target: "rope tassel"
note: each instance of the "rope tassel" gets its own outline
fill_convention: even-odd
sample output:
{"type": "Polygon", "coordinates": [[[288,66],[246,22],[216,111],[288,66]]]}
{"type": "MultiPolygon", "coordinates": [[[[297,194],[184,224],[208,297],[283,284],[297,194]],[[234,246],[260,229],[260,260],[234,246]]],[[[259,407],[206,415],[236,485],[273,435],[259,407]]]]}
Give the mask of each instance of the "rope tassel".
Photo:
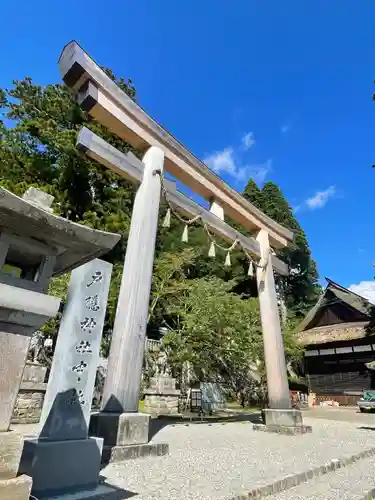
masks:
{"type": "Polygon", "coordinates": [[[162,227],[166,228],[170,228],[171,220],[171,211],[169,207],[168,209],[163,222],[162,227]]]}
{"type": "Polygon", "coordinates": [[[248,276],[253,277],[254,275],[254,267],[252,259],[251,261],[250,259],[248,271],[248,276]]]}
{"type": "Polygon", "coordinates": [[[231,265],[231,260],[230,253],[228,250],[226,257],[224,266],[225,265],[226,267],[230,267],[231,265]]]}
{"type": "Polygon", "coordinates": [[[182,242],[187,243],[188,241],[188,225],[186,224],[184,228],[181,240],[182,242]]]}
{"type": "Polygon", "coordinates": [[[214,258],[216,254],[215,245],[214,241],[213,243],[212,241],[209,249],[208,256],[214,258]]]}

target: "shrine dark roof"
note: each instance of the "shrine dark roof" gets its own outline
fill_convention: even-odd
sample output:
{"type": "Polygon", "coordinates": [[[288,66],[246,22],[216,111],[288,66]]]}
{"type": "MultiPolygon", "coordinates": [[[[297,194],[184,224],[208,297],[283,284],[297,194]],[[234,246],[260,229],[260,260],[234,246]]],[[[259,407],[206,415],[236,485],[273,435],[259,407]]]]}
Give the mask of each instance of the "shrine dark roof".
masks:
{"type": "Polygon", "coordinates": [[[338,340],[348,340],[365,336],[369,331],[369,326],[372,322],[374,316],[375,306],[365,298],[359,295],[331,280],[326,277],[327,286],[316,304],[309,312],[297,328],[297,333],[298,339],[302,344],[320,343],[338,340]]]}

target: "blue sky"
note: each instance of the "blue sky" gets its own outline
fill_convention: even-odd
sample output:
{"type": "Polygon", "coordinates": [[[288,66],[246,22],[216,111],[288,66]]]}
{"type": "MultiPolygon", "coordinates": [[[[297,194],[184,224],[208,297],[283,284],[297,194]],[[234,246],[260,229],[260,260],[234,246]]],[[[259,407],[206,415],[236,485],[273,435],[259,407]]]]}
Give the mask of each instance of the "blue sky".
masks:
{"type": "Polygon", "coordinates": [[[105,1],[93,0],[88,4],[65,0],[31,2],[20,0],[14,8],[9,1],[2,8],[0,71],[0,86],[9,86],[12,80],[28,75],[41,84],[61,81],[56,62],[63,46],[72,39],[79,41],[91,56],[120,76],[131,77],[135,83],[141,105],[199,157],[204,159],[238,190],[242,189],[247,178],[253,174],[258,181],[272,180],[280,185],[307,234],[321,277],[328,276],[346,286],[372,280],[375,270],[371,267],[375,257],[374,205],[375,171],[370,168],[375,161],[375,104],[370,99],[375,88],[374,1],[324,0],[307,1],[295,0],[231,0],[178,1],[172,0],[105,1]]]}

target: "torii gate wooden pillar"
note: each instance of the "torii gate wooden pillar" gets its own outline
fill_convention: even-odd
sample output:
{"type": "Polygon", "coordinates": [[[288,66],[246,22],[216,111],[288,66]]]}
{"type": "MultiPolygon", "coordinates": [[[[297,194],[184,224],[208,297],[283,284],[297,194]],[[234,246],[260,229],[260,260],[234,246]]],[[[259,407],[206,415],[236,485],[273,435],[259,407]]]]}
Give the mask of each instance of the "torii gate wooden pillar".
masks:
{"type": "MultiPolygon", "coordinates": [[[[195,215],[199,214],[213,232],[231,241],[238,239],[247,251],[261,260],[265,269],[257,268],[257,279],[264,344],[269,400],[269,408],[266,412],[266,429],[280,431],[282,427],[304,429],[301,413],[291,409],[286,367],[277,302],[273,268],[281,275],[288,274],[287,266],[270,252],[270,247],[279,248],[287,246],[293,239],[293,233],[268,217],[246,200],[209,169],[122,91],[83,50],[74,40],[64,48],[59,60],[59,68],[65,83],[77,92],[77,101],[83,109],[118,136],[138,150],[146,151],[142,162],[130,153],[126,155],[120,152],[87,129],[81,131],[76,145],[92,158],[123,176],[140,185],[135,201],[112,340],[102,408],[102,412],[108,418],[112,414],[122,414],[127,423],[133,414],[132,424],[139,428],[138,405],[142,364],[157,226],[161,184],[160,177],[156,172],[165,170],[211,202],[211,211],[206,210],[176,190],[175,184],[167,181],[166,186],[170,201],[185,213],[195,215]],[[234,220],[258,235],[256,239],[241,235],[224,222],[224,212],[234,220]]],[[[102,427],[99,423],[95,429],[100,435],[107,432],[102,427]]],[[[116,444],[129,444],[117,436],[116,444]]]]}

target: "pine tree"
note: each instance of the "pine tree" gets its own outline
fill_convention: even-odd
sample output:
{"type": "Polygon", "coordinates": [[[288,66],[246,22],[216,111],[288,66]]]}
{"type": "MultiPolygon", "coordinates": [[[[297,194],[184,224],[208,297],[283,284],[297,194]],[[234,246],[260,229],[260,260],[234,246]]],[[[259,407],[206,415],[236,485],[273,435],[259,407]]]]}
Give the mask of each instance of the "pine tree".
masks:
{"type": "Polygon", "coordinates": [[[260,209],[261,205],[261,191],[254,180],[250,179],[247,184],[243,192],[243,196],[256,207],[260,209]]]}
{"type": "MultiPolygon", "coordinates": [[[[111,324],[114,317],[117,295],[130,223],[135,188],[117,175],[77,151],[75,144],[78,132],[85,125],[120,150],[125,151],[130,147],[92,119],[77,106],[74,95],[68,87],[59,84],[42,87],[33,83],[32,79],[28,77],[23,80],[13,82],[13,86],[8,90],[0,90],[0,117],[13,121],[13,127],[7,127],[0,118],[0,185],[20,196],[32,185],[55,196],[53,207],[54,213],[79,223],[88,225],[96,229],[119,233],[122,237],[118,245],[107,255],[102,257],[114,264],[107,321],[111,324]]],[[[136,90],[131,83],[121,79],[116,82],[134,99],[136,90]]],[[[112,72],[108,71],[109,76],[116,80],[112,72]]]]}
{"type": "Polygon", "coordinates": [[[284,249],[278,253],[279,257],[289,265],[290,275],[284,279],[284,289],[287,307],[293,311],[296,315],[304,315],[310,307],[315,304],[321,288],[318,284],[318,275],[315,261],[311,257],[311,253],[306,236],[303,230],[295,217],[291,208],[280,189],[274,182],[265,183],[261,192],[260,203],[260,209],[267,215],[277,222],[293,231],[295,235],[293,244],[289,247],[284,249]]]}

